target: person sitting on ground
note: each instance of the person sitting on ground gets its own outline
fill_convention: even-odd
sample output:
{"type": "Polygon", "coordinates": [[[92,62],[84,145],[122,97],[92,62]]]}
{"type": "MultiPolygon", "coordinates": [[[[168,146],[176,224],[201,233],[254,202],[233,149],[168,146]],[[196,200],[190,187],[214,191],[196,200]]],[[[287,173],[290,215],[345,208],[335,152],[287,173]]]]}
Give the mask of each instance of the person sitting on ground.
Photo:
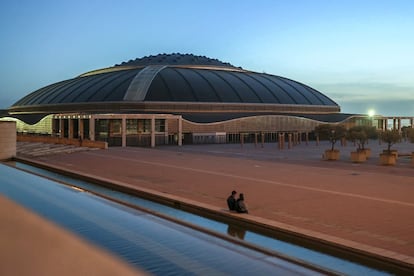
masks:
{"type": "Polygon", "coordinates": [[[244,195],[245,194],[241,193],[240,192],[239,197],[236,202],[236,211],[239,213],[248,213],[248,211],[245,203],[244,202],[244,195]]]}
{"type": "Polygon", "coordinates": [[[229,210],[232,211],[236,211],[236,193],[237,193],[236,191],[232,191],[231,195],[227,198],[227,202],[229,210]]]}

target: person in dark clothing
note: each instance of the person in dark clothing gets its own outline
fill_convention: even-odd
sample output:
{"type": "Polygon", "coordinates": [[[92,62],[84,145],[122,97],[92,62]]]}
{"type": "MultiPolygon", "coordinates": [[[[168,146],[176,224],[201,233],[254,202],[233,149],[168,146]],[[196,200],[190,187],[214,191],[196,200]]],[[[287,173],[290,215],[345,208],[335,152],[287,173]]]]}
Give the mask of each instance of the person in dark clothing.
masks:
{"type": "Polygon", "coordinates": [[[236,211],[236,193],[237,193],[236,191],[232,191],[231,195],[227,198],[227,202],[229,210],[232,211],[236,211]]]}
{"type": "Polygon", "coordinates": [[[239,213],[248,213],[247,207],[245,203],[244,202],[244,195],[245,194],[241,193],[240,192],[239,197],[236,202],[236,211],[239,213]]]}

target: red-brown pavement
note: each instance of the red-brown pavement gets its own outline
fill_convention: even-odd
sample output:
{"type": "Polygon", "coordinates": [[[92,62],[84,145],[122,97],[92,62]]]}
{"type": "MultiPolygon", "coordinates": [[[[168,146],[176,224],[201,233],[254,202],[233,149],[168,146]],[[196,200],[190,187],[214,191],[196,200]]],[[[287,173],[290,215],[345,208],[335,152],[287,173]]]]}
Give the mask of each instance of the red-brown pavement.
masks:
{"type": "Polygon", "coordinates": [[[136,148],[111,148],[107,150],[92,151],[53,155],[34,158],[36,160],[77,172],[126,183],[133,186],[149,189],[215,206],[222,209],[226,207],[225,200],[231,191],[243,192],[249,209],[249,216],[272,221],[281,225],[290,226],[320,238],[329,237],[333,240],[346,246],[364,248],[414,265],[414,168],[406,166],[402,168],[395,167],[391,168],[370,164],[356,166],[348,162],[329,162],[314,158],[310,160],[268,158],[266,154],[259,156],[256,151],[235,150],[219,152],[225,148],[212,146],[184,147],[136,148]]]}

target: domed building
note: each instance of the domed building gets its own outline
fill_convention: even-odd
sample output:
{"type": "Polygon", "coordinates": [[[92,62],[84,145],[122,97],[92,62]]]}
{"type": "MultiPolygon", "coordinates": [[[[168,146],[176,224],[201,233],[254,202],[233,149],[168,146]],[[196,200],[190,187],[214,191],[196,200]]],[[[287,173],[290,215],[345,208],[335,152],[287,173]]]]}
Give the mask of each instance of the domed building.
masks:
{"type": "Polygon", "coordinates": [[[289,133],[297,135],[298,139],[307,139],[317,124],[344,121],[351,115],[341,114],[339,105],[322,93],[302,83],[283,77],[249,71],[215,59],[187,54],[161,54],[128,61],[114,66],[85,73],[77,77],[49,85],[31,93],[21,99],[8,109],[8,115],[17,118],[26,123],[19,126],[19,131],[38,132],[63,137],[107,141],[110,146],[153,146],[163,144],[202,143],[228,143],[261,139],[261,141],[276,141],[281,133],[289,133]]]}

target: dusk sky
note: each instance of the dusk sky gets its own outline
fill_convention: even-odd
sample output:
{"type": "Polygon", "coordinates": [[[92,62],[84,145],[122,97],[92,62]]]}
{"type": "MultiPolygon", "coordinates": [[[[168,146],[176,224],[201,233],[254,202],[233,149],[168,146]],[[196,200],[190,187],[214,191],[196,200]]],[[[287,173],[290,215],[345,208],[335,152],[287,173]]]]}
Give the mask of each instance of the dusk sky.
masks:
{"type": "Polygon", "coordinates": [[[366,113],[373,108],[377,114],[414,116],[414,1],[408,0],[342,0],[278,0],[243,0],[210,0],[206,1],[188,0],[72,0],[68,1],[58,0],[1,0],[0,5],[0,84],[0,109],[7,108],[22,97],[48,84],[71,78],[91,70],[112,66],[131,59],[162,53],[189,53],[215,58],[249,70],[287,77],[306,84],[329,96],[341,106],[344,113],[366,113]]]}

